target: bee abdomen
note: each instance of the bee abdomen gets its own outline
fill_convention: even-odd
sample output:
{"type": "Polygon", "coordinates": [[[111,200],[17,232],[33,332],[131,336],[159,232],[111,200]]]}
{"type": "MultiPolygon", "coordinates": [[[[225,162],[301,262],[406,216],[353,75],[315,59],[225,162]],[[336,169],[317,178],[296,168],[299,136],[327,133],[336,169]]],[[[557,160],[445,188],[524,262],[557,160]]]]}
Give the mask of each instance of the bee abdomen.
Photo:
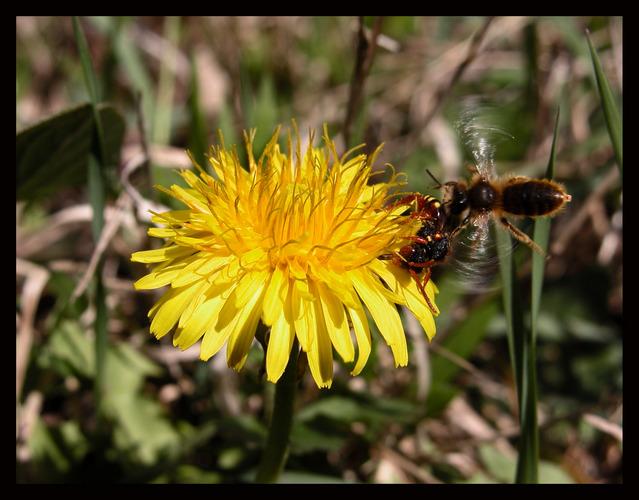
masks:
{"type": "Polygon", "coordinates": [[[532,179],[525,181],[515,181],[505,186],[502,192],[501,201],[502,209],[509,214],[533,217],[550,215],[559,210],[565,202],[570,200],[570,196],[566,194],[558,184],[547,180],[538,180],[532,179]]]}

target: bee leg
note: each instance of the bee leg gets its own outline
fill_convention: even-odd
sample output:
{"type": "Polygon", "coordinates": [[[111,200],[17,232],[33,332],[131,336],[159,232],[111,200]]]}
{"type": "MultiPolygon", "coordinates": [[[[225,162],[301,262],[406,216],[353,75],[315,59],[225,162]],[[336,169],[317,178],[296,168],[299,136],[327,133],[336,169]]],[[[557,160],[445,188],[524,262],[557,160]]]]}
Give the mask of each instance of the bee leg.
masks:
{"type": "Polygon", "coordinates": [[[511,232],[512,235],[520,241],[524,243],[544,257],[546,257],[546,254],[530,237],[514,226],[504,217],[499,217],[499,222],[502,226],[504,228],[511,232]]]}

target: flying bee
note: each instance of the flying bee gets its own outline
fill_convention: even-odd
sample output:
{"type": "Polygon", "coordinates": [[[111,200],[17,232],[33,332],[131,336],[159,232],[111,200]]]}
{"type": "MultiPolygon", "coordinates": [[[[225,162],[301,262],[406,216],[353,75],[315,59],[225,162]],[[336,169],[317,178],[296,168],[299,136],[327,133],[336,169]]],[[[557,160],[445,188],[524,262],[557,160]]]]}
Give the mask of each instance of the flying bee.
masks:
{"type": "Polygon", "coordinates": [[[438,186],[444,188],[443,205],[446,217],[459,221],[458,231],[471,223],[485,231],[488,221],[492,219],[509,232],[517,239],[544,256],[542,249],[528,236],[509,221],[506,216],[546,217],[556,215],[566,202],[570,201],[571,197],[559,183],[545,179],[534,179],[523,176],[508,176],[500,177],[495,174],[494,155],[497,143],[506,137],[513,138],[494,124],[494,116],[490,113],[491,108],[476,106],[468,106],[457,124],[458,132],[474,156],[476,171],[468,183],[464,180],[450,181],[438,186]]]}
{"type": "Polygon", "coordinates": [[[543,255],[543,250],[527,235],[512,224],[505,216],[524,216],[531,217],[555,215],[571,198],[558,183],[545,179],[533,179],[523,176],[512,176],[493,178],[486,177],[479,168],[468,185],[465,180],[451,181],[444,184],[446,190],[444,205],[448,215],[461,218],[460,229],[472,221],[475,225],[483,226],[491,217],[521,242],[543,255]]]}
{"type": "Polygon", "coordinates": [[[394,265],[409,272],[417,284],[419,290],[432,312],[437,315],[436,310],[430,301],[425,291],[425,287],[429,281],[432,267],[444,261],[451,251],[452,236],[453,232],[448,226],[445,212],[440,201],[429,195],[414,194],[405,197],[387,207],[389,209],[399,205],[415,203],[415,210],[410,214],[410,218],[417,218],[421,221],[422,225],[415,235],[406,238],[410,243],[400,248],[397,253],[378,256],[382,260],[391,260],[394,265]],[[420,277],[423,272],[424,276],[420,277]]]}

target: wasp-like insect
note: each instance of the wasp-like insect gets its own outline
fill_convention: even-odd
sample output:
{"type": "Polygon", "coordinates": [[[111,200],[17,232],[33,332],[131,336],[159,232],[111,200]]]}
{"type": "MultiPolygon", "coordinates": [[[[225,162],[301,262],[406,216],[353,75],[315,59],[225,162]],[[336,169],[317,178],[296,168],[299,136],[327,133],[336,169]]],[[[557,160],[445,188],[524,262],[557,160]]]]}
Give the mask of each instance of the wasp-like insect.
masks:
{"type": "Polygon", "coordinates": [[[410,217],[418,218],[422,225],[415,235],[405,238],[411,242],[402,247],[395,254],[385,254],[378,257],[383,260],[391,260],[393,264],[400,268],[407,270],[415,280],[421,293],[430,309],[437,315],[437,311],[430,301],[425,291],[425,287],[430,278],[432,267],[444,261],[451,251],[453,231],[448,229],[447,218],[440,201],[429,195],[414,194],[405,197],[390,205],[388,209],[401,205],[415,203],[415,208],[410,217]],[[423,273],[423,277],[419,277],[423,273]]]}

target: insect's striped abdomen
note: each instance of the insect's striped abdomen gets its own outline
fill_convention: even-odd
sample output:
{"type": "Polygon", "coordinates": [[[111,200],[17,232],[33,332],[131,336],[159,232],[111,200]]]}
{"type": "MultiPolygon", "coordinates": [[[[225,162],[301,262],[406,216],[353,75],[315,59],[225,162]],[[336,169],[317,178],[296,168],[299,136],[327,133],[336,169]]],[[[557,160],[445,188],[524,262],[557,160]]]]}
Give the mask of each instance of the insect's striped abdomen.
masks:
{"type": "Polygon", "coordinates": [[[560,209],[566,201],[570,201],[570,196],[566,194],[560,186],[551,181],[546,180],[528,179],[524,181],[519,181],[515,179],[504,187],[501,193],[501,208],[504,212],[516,215],[533,217],[551,215],[560,209]]]}

